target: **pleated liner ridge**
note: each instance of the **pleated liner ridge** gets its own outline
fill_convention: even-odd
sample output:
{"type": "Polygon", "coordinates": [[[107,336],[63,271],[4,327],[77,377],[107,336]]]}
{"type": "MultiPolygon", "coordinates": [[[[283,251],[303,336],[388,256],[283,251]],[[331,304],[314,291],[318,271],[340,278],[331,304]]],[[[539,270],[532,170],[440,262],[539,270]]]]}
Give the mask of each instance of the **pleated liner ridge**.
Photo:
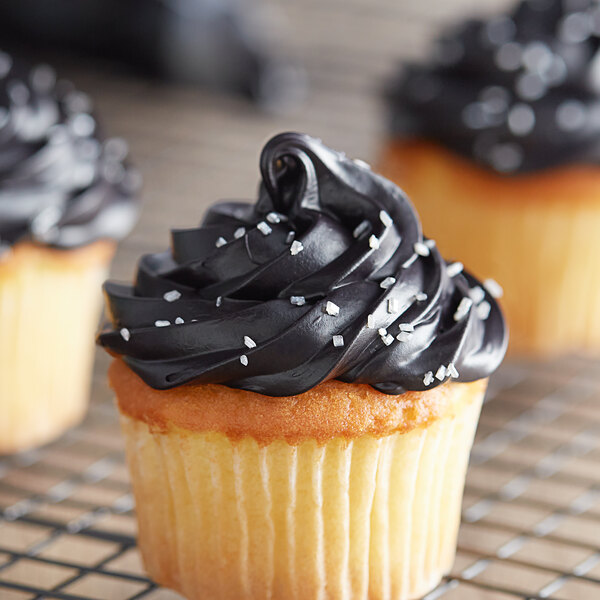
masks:
{"type": "Polygon", "coordinates": [[[252,437],[233,442],[222,433],[196,433],[174,427],[167,433],[151,432],[145,422],[121,415],[139,520],[139,543],[146,567],[155,581],[173,588],[192,600],[270,599],[275,600],[401,600],[418,598],[434,587],[453,564],[466,467],[481,406],[482,394],[452,415],[441,417],[428,426],[382,437],[363,436],[352,440],[337,438],[322,445],[310,440],[294,446],[279,440],[262,447],[252,437]]]}
{"type": "Polygon", "coordinates": [[[101,301],[100,285],[106,276],[114,245],[98,241],[91,246],[76,250],[59,251],[27,245],[14,247],[6,259],[0,261],[0,454],[24,450],[51,440],[82,419],[87,404],[94,348],[93,337],[98,324],[101,301]]]}

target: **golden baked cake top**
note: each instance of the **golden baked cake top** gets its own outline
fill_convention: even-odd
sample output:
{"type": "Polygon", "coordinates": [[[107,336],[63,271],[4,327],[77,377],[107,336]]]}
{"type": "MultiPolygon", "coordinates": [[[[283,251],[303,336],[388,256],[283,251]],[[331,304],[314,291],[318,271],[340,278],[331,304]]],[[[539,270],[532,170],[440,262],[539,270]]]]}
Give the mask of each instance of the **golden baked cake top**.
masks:
{"type": "Polygon", "coordinates": [[[416,428],[426,426],[442,417],[451,417],[460,412],[463,407],[480,398],[486,388],[487,380],[480,380],[466,384],[445,384],[424,392],[406,392],[400,395],[391,395],[380,392],[366,384],[350,384],[331,379],[301,394],[287,397],[275,398],[245,390],[233,389],[217,384],[187,384],[168,390],[156,390],[151,388],[120,359],[115,359],[109,369],[109,381],[115,391],[120,410],[123,414],[147,424],[151,431],[165,433],[175,430],[189,432],[219,432],[236,441],[249,436],[263,446],[279,439],[293,445],[309,440],[322,444],[337,438],[351,440],[366,435],[381,437],[395,433],[406,433],[416,428]]]}

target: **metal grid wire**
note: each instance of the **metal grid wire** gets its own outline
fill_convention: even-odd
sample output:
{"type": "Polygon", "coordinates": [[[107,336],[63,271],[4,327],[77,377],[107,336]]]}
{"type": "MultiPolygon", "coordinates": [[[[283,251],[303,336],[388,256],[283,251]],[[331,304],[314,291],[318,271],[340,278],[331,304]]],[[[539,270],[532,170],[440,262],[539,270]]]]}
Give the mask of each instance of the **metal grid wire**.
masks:
{"type": "MultiPolygon", "coordinates": [[[[559,600],[600,598],[600,370],[597,363],[577,357],[544,364],[508,363],[493,377],[480,423],[467,480],[457,557],[452,573],[426,599],[494,600],[551,598],[559,600]]],[[[146,578],[136,550],[134,516],[115,410],[106,400],[93,403],[85,423],[57,442],[42,449],[0,460],[0,598],[4,600],[53,598],[66,600],[109,599],[174,600],[178,595],[158,587],[146,578]]]]}

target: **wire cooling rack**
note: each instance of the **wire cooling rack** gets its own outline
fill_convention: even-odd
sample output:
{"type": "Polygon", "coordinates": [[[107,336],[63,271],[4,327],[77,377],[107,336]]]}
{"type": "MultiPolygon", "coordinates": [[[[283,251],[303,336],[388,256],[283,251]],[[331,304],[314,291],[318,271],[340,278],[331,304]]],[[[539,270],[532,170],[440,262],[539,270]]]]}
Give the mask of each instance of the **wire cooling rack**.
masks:
{"type": "MultiPolygon", "coordinates": [[[[426,599],[495,600],[524,599],[591,600],[600,598],[600,364],[577,357],[543,364],[506,363],[493,378],[480,423],[468,474],[456,562],[451,574],[426,599]]],[[[0,600],[43,599],[173,600],[179,596],[152,583],[145,575],[136,549],[133,501],[129,489],[116,413],[105,392],[97,394],[85,423],[45,448],[0,460],[0,600]]]]}

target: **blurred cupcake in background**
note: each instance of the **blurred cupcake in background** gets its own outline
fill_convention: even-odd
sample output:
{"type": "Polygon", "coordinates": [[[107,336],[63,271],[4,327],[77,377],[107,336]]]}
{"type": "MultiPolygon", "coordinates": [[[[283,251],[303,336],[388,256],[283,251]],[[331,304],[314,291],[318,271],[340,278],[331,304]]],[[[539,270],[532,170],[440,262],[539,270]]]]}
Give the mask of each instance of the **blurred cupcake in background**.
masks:
{"type": "Polygon", "coordinates": [[[31,69],[17,63],[8,54],[0,53],[0,453],[14,452],[47,442],[81,419],[86,407],[93,355],[93,340],[101,305],[100,286],[106,275],[117,241],[129,232],[136,220],[138,210],[135,197],[140,185],[140,175],[127,164],[127,144],[121,139],[102,139],[88,97],[66,82],[57,82],[54,71],[46,65],[31,69]]]}
{"type": "Polygon", "coordinates": [[[390,87],[389,100],[391,132],[380,159],[380,170],[401,185],[414,200],[428,234],[436,239],[445,254],[466,262],[477,276],[501,281],[505,291],[504,306],[511,331],[511,350],[537,354],[600,350],[600,170],[600,7],[593,1],[531,0],[518,4],[510,14],[485,20],[472,20],[442,35],[429,62],[405,66],[390,87]]]}

